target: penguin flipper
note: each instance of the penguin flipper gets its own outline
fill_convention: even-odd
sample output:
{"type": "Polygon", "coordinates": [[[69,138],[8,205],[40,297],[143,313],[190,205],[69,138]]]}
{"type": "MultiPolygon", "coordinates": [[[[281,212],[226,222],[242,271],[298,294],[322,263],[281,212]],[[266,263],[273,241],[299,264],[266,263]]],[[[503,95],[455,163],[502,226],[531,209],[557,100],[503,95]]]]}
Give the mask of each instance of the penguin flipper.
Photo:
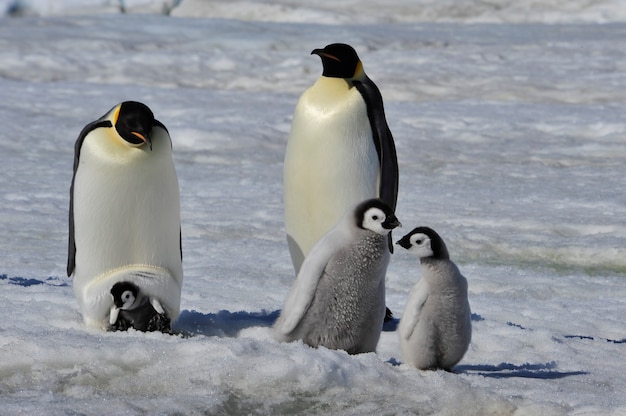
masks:
{"type": "Polygon", "coordinates": [[[150,301],[150,303],[154,309],[157,313],[162,315],[165,314],[165,311],[160,302],[157,298],[151,298],[150,301]]]}
{"type": "Polygon", "coordinates": [[[109,319],[109,323],[110,325],[114,325],[117,322],[119,314],[120,309],[118,308],[114,305],[112,305],[110,311],[109,319]]]}
{"type": "Polygon", "coordinates": [[[345,237],[341,230],[333,229],[322,237],[314,246],[304,260],[297,276],[296,281],[285,303],[279,319],[276,324],[275,328],[281,335],[288,335],[296,328],[306,313],[314,297],[319,282],[330,259],[337,249],[342,246],[345,241],[345,237]]]}
{"type": "Polygon", "coordinates": [[[399,180],[397,156],[393,137],[386,120],[384,109],[382,96],[377,86],[367,77],[362,80],[354,80],[353,83],[363,98],[366,104],[368,116],[380,164],[381,173],[379,197],[395,211],[397,201],[398,185],[399,180]]]}
{"type": "Polygon", "coordinates": [[[422,310],[429,296],[429,289],[428,285],[424,280],[420,280],[411,291],[398,329],[402,338],[408,340],[412,335],[421,317],[422,310]]]}

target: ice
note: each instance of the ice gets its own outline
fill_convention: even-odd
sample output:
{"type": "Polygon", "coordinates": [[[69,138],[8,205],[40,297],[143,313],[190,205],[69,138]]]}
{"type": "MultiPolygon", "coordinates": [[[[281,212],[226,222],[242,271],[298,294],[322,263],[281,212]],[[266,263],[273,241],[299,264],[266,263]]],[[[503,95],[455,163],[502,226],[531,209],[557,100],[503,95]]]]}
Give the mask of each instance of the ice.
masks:
{"type": "MultiPolygon", "coordinates": [[[[626,30],[624,1],[478,2],[340,2],[320,1],[303,8],[295,2],[182,2],[166,16],[162,1],[125,3],[127,14],[121,14],[118,1],[0,1],[0,10],[20,6],[26,17],[0,19],[0,221],[1,239],[0,414],[57,415],[86,414],[249,414],[626,415],[625,339],[626,293],[626,116],[626,30]],[[343,352],[274,341],[269,331],[294,280],[282,223],[282,160],[296,98],[321,74],[321,63],[309,51],[335,41],[353,44],[384,97],[387,117],[397,145],[400,167],[400,189],[397,214],[405,227],[393,233],[397,239],[417,225],[433,226],[445,240],[452,258],[468,279],[474,331],[469,351],[452,373],[419,371],[402,364],[393,324],[383,332],[376,354],[350,356],[343,352]],[[145,102],[171,132],[180,187],[185,280],[176,335],[98,332],[84,327],[65,267],[67,251],[67,214],[74,142],[83,126],[127,98],[145,102]]],[[[387,278],[387,304],[399,319],[409,290],[420,276],[416,258],[399,250],[393,255],[387,278]]]]}

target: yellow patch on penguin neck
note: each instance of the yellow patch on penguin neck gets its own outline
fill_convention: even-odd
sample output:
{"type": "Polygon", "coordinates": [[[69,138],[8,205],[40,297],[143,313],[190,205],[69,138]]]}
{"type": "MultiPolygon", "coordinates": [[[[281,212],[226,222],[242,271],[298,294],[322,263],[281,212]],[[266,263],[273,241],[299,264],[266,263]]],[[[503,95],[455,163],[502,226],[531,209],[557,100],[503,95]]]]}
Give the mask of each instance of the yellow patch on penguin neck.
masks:
{"type": "Polygon", "coordinates": [[[354,79],[362,81],[364,78],[365,80],[366,75],[364,71],[363,66],[361,61],[360,60],[357,64],[353,78],[354,79]]]}
{"type": "Polygon", "coordinates": [[[112,123],[114,127],[117,123],[119,115],[121,108],[121,103],[114,108],[111,123],[112,121],[112,123]]]}

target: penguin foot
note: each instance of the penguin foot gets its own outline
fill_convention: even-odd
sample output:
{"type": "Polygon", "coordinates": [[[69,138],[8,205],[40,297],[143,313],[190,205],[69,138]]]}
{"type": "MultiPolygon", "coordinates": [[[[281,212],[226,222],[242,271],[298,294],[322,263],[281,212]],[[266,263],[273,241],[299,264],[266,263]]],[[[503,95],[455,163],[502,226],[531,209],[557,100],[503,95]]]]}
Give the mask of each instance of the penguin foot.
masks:
{"type": "Polygon", "coordinates": [[[154,315],[148,322],[145,329],[142,329],[146,332],[159,331],[165,333],[171,333],[171,321],[168,316],[164,313],[160,313],[154,315]]]}
{"type": "Polygon", "coordinates": [[[388,322],[393,320],[393,314],[391,310],[387,307],[386,308],[384,320],[384,322],[388,322]]]}
{"type": "Polygon", "coordinates": [[[132,323],[127,320],[122,318],[118,318],[115,323],[109,325],[107,329],[107,331],[111,332],[122,331],[126,331],[130,328],[132,327],[132,323]]]}

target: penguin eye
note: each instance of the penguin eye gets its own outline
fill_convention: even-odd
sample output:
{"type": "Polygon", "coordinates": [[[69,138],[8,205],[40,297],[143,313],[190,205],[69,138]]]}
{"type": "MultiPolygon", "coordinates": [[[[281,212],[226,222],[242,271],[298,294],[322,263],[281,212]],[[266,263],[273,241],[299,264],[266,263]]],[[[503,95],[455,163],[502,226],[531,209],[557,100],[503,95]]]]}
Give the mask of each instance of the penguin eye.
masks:
{"type": "Polygon", "coordinates": [[[416,239],[416,244],[421,245],[423,242],[423,240],[419,239],[417,241],[416,239]]]}
{"type": "Polygon", "coordinates": [[[377,221],[378,220],[378,216],[377,215],[373,215],[372,218],[373,220],[377,221]]]}

